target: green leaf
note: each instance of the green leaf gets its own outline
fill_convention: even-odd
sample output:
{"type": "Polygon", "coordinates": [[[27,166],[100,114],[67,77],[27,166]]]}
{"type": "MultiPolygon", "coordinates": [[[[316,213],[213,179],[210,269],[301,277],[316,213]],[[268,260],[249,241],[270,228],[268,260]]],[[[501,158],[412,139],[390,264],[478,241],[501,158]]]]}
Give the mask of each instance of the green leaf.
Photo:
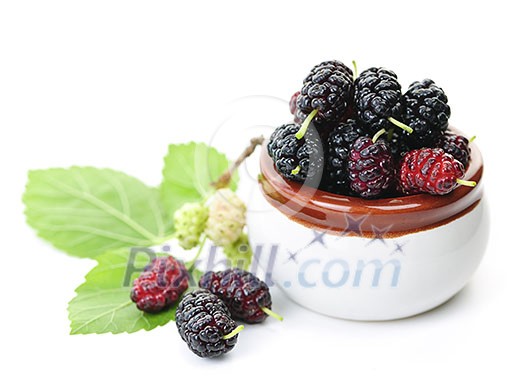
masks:
{"type": "MultiPolygon", "coordinates": [[[[224,172],[228,170],[229,162],[226,156],[215,149],[202,143],[187,143],[189,144],[170,145],[168,153],[164,160],[163,181],[160,187],[162,201],[169,212],[174,212],[184,204],[190,202],[199,202],[208,197],[214,190],[211,183],[217,180],[224,172]]],[[[237,173],[232,179],[230,186],[231,190],[236,190],[238,179],[237,173]]]]}
{"type": "Polygon", "coordinates": [[[108,251],[133,246],[149,246],[159,244],[167,236],[173,233],[171,215],[167,215],[162,206],[158,190],[148,187],[138,180],[123,173],[107,169],[73,167],[68,169],[56,169],[29,171],[29,179],[23,199],[26,206],[25,212],[28,224],[36,230],[39,236],[50,242],[56,247],[72,255],[83,257],[95,257],[108,251]]]}
{"type": "MultiPolygon", "coordinates": [[[[132,333],[142,329],[150,330],[160,325],[165,324],[174,318],[175,308],[159,314],[147,314],[137,309],[135,305],[130,299],[131,286],[123,286],[130,253],[129,251],[115,251],[96,258],[99,264],[86,275],[85,282],[76,289],[77,296],[69,303],[69,318],[71,322],[71,334],[110,333],[121,333],[125,332],[132,333]]],[[[137,255],[134,265],[141,264],[143,268],[150,260],[146,253],[137,255]]]]}
{"type": "MultiPolygon", "coordinates": [[[[76,289],[77,296],[69,303],[69,318],[71,322],[71,334],[133,333],[143,329],[148,331],[165,324],[175,319],[176,305],[166,311],[156,314],[147,314],[137,309],[135,305],[130,299],[131,284],[138,275],[143,267],[149,263],[151,253],[137,252],[134,259],[130,257],[130,250],[120,250],[102,255],[97,258],[98,264],[86,275],[85,282],[76,289]],[[134,271],[127,279],[127,268],[134,271]]],[[[201,271],[193,270],[193,281],[198,281],[201,271]]]]}

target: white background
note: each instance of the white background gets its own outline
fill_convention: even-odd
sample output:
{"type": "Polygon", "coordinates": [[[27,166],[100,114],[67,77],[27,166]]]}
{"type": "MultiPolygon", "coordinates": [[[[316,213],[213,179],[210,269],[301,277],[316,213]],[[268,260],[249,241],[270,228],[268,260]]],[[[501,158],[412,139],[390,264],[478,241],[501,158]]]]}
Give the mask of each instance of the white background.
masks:
{"type": "Polygon", "coordinates": [[[433,383],[489,381],[523,382],[524,308],[523,198],[523,108],[524,96],[523,23],[516,2],[403,1],[335,2],[242,2],[108,1],[17,1],[0,2],[0,132],[2,272],[0,276],[1,381],[134,382],[241,382],[315,381],[433,383]],[[88,165],[121,169],[153,185],[160,183],[162,160],[168,144],[193,140],[211,142],[233,157],[256,131],[268,133],[264,126],[275,126],[289,119],[285,103],[250,102],[250,123],[237,129],[219,129],[233,100],[251,95],[266,95],[288,100],[314,63],[335,58],[349,62],[356,59],[361,67],[385,66],[395,70],[404,86],[429,75],[447,90],[453,112],[452,123],[469,134],[476,134],[486,162],[486,196],[491,202],[492,228],[489,248],[482,266],[466,289],[449,303],[429,313],[407,320],[379,323],[362,323],[331,319],[304,310],[274,291],[274,308],[286,317],[283,323],[272,321],[244,330],[234,351],[222,360],[202,360],[190,353],[178,336],[174,322],[151,332],[117,335],[70,336],[66,305],[95,262],[68,257],[44,243],[25,225],[21,200],[28,169],[88,165]]]}

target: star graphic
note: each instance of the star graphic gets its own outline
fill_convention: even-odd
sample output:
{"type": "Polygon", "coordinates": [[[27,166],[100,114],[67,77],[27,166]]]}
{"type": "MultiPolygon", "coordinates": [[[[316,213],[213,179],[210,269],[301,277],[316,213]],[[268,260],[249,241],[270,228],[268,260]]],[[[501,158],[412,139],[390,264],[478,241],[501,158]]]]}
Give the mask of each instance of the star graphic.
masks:
{"type": "Polygon", "coordinates": [[[298,263],[298,262],[296,258],[299,252],[293,252],[287,251],[289,255],[289,256],[285,262],[283,263],[289,263],[287,262],[294,261],[297,265],[298,263]]]}
{"type": "Polygon", "coordinates": [[[403,255],[404,255],[404,252],[403,247],[409,242],[407,241],[399,245],[399,243],[398,242],[394,242],[395,248],[390,254],[390,255],[394,255],[394,254],[399,252],[400,253],[403,255]]]}
{"type": "Polygon", "coordinates": [[[393,225],[390,225],[386,227],[382,228],[377,227],[374,225],[372,225],[373,238],[367,243],[367,246],[375,242],[375,241],[379,241],[385,245],[386,246],[387,246],[385,240],[384,241],[385,234],[387,234],[390,230],[393,225]]]}
{"type": "Polygon", "coordinates": [[[320,243],[324,247],[326,248],[326,245],[324,241],[324,237],[326,234],[326,232],[319,232],[315,230],[312,230],[314,234],[314,238],[307,246],[307,247],[312,245],[316,243],[320,243]]]}
{"type": "Polygon", "coordinates": [[[369,215],[364,215],[357,218],[356,218],[352,215],[346,213],[345,216],[346,225],[344,230],[341,233],[342,236],[347,236],[353,233],[357,235],[358,236],[363,236],[362,226],[363,222],[367,219],[369,215]]]}

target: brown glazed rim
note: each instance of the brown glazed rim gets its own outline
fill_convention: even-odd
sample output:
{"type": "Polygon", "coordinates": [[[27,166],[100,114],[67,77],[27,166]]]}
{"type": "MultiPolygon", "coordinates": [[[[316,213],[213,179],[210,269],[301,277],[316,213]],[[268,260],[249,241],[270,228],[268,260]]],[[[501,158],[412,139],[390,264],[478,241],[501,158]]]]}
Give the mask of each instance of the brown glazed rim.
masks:
{"type": "Polygon", "coordinates": [[[370,200],[333,194],[287,180],[277,172],[267,150],[267,146],[263,145],[260,162],[261,174],[259,181],[264,197],[271,205],[291,219],[305,226],[316,230],[344,236],[381,237],[396,237],[437,227],[459,218],[472,210],[479,202],[482,196],[482,186],[483,162],[481,154],[477,146],[471,142],[471,161],[464,179],[477,181],[477,187],[460,186],[446,196],[435,196],[425,194],[370,200]]]}

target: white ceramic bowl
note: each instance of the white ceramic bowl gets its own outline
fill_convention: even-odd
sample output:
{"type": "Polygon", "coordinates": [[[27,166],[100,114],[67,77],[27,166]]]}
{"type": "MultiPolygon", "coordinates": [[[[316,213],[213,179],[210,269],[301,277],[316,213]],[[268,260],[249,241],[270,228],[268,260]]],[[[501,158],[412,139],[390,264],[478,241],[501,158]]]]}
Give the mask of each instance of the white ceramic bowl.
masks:
{"type": "Polygon", "coordinates": [[[483,194],[482,174],[483,168],[481,156],[477,147],[472,144],[472,160],[465,179],[478,181],[476,188],[460,187],[447,196],[421,195],[387,199],[370,200],[334,195],[284,180],[275,170],[266,150],[262,151],[260,184],[261,190],[252,197],[248,217],[250,237],[259,265],[265,269],[269,277],[292,299],[303,306],[320,313],[341,318],[359,320],[389,320],[407,317],[427,311],[447,301],[464,287],[479,265],[486,247],[489,231],[489,218],[483,194]]]}

